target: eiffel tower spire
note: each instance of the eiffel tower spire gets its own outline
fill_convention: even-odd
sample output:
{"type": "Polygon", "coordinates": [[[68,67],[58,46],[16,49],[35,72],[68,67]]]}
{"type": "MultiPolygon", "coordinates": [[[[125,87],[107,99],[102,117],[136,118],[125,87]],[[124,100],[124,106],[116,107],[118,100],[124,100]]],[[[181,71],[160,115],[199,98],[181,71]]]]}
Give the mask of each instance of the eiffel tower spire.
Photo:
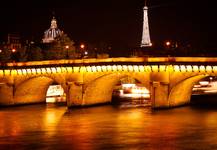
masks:
{"type": "Polygon", "coordinates": [[[150,38],[149,28],[148,17],[148,13],[147,0],[145,0],[145,5],[143,9],[143,31],[142,36],[141,47],[145,47],[152,46],[152,44],[150,38]]]}

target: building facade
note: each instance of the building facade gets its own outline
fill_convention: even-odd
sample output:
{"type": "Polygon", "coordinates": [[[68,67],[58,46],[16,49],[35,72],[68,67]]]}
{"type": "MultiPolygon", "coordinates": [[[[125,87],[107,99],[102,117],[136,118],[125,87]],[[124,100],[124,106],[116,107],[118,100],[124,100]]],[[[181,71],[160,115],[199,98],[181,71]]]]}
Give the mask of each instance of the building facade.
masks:
{"type": "Polygon", "coordinates": [[[51,25],[49,29],[48,29],[44,32],[44,36],[42,40],[43,43],[52,43],[55,39],[63,34],[63,31],[60,30],[57,25],[57,21],[54,16],[53,19],[51,21],[51,25]]]}

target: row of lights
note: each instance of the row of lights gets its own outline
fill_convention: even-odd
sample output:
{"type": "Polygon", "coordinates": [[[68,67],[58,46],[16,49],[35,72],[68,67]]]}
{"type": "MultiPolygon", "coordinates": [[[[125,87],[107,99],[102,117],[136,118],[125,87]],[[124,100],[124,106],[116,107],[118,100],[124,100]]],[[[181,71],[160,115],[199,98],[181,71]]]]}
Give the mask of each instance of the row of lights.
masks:
{"type": "Polygon", "coordinates": [[[10,74],[17,75],[36,74],[56,73],[77,72],[77,73],[82,72],[109,72],[113,71],[128,72],[166,72],[164,71],[175,72],[212,72],[217,71],[217,66],[195,66],[187,65],[189,66],[181,65],[168,66],[164,65],[149,65],[145,66],[139,65],[141,66],[133,65],[125,65],[123,66],[119,65],[115,65],[111,66],[110,65],[106,66],[97,66],[69,67],[60,67],[46,68],[28,69],[8,70],[0,70],[0,75],[12,75],[10,74]]]}
{"type": "MultiPolygon", "coordinates": [[[[10,52],[15,53],[16,51],[16,49],[14,48],[10,50],[12,51],[10,52]]],[[[2,51],[4,50],[0,49],[0,53],[4,52],[2,51]]]]}

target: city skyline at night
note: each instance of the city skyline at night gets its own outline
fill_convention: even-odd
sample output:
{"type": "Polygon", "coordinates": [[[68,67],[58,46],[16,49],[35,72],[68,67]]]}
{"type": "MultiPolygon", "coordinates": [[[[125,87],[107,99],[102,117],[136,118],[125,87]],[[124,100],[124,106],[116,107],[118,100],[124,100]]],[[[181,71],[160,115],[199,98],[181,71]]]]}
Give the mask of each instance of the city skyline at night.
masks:
{"type": "MultiPolygon", "coordinates": [[[[87,1],[82,0],[80,1],[49,1],[44,2],[40,1],[34,2],[30,2],[25,0],[21,1],[15,1],[9,5],[1,6],[0,14],[1,20],[0,28],[1,36],[8,33],[15,32],[20,33],[23,37],[31,39],[31,38],[39,40],[42,39],[44,30],[48,28],[54,12],[57,19],[59,28],[63,30],[69,37],[77,42],[85,42],[89,43],[104,42],[113,45],[124,45],[130,47],[134,47],[139,46],[142,35],[142,24],[144,0],[130,1],[131,0],[107,1],[101,1],[97,0],[87,1]]],[[[205,3],[199,3],[195,0],[185,1],[177,0],[175,1],[167,0],[163,2],[159,1],[148,1],[149,15],[150,35],[154,45],[165,41],[166,40],[172,40],[184,42],[196,45],[198,47],[216,48],[215,37],[217,32],[215,27],[216,27],[214,8],[213,2],[205,3]]]]}

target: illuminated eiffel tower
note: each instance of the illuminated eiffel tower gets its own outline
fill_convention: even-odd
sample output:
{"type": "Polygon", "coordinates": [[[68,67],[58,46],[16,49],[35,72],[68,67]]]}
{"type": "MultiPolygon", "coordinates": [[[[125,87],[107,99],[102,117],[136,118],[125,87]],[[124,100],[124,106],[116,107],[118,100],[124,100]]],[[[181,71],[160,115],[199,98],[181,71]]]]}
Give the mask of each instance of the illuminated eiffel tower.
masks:
{"type": "Polygon", "coordinates": [[[145,1],[145,5],[143,9],[143,29],[142,38],[141,45],[139,46],[144,47],[148,47],[152,46],[152,44],[150,38],[149,26],[148,19],[148,6],[147,8],[146,2],[147,0],[145,1]]]}

